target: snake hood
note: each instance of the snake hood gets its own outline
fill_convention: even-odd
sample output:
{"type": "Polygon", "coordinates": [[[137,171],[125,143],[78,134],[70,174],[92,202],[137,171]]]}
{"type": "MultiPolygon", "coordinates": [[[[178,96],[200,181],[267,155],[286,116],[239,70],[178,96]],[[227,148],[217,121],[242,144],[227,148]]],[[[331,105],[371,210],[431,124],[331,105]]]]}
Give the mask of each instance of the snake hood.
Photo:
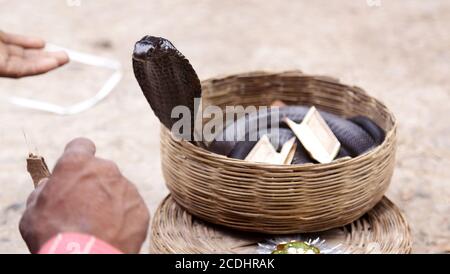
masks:
{"type": "Polygon", "coordinates": [[[191,124],[191,128],[183,137],[187,138],[193,136],[195,116],[195,98],[201,97],[201,88],[200,81],[195,71],[190,63],[175,47],[170,41],[164,38],[151,36],[145,36],[135,44],[133,55],[133,68],[135,76],[140,86],[145,97],[156,115],[163,125],[170,130],[175,123],[179,120],[179,117],[172,117],[172,110],[176,107],[180,106],[185,107],[190,111],[191,124]]]}

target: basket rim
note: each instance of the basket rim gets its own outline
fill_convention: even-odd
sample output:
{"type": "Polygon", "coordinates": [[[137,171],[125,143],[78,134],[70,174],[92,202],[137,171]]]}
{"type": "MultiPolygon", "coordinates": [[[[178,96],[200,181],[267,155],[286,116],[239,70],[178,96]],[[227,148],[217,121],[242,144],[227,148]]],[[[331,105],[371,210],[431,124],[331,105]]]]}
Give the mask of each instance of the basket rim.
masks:
{"type": "Polygon", "coordinates": [[[262,70],[257,70],[245,72],[221,75],[205,79],[200,82],[202,86],[206,84],[224,80],[228,78],[238,77],[255,77],[275,75],[283,75],[295,77],[306,77],[317,78],[321,80],[327,79],[325,80],[347,86],[356,90],[370,97],[378,104],[383,107],[392,123],[390,129],[386,132],[385,137],[382,143],[376,147],[366,152],[355,157],[346,157],[339,159],[337,159],[329,163],[317,163],[295,164],[282,164],[278,165],[255,162],[251,162],[239,159],[232,158],[212,152],[201,146],[199,146],[185,140],[180,140],[174,137],[170,130],[162,126],[162,130],[168,132],[169,137],[179,144],[184,145],[189,149],[201,155],[209,157],[213,157],[217,160],[226,163],[240,165],[243,167],[261,168],[274,170],[290,168],[300,169],[313,167],[319,169],[324,168],[337,167],[358,162],[363,158],[370,157],[375,154],[385,146],[389,140],[395,138],[395,133],[397,129],[397,122],[394,113],[382,102],[376,98],[370,95],[363,89],[357,86],[345,84],[338,79],[330,76],[318,74],[306,74],[299,70],[270,71],[262,70]]]}

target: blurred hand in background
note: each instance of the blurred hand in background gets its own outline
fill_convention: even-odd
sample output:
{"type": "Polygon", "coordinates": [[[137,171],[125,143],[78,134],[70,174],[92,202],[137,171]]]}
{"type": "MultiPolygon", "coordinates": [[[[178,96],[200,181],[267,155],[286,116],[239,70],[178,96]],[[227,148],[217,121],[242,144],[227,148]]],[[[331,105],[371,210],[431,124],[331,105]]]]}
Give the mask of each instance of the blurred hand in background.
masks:
{"type": "Polygon", "coordinates": [[[96,146],[88,139],[80,138],[74,140],[67,145],[63,154],[56,164],[52,174],[48,179],[42,180],[34,192],[30,195],[25,212],[21,219],[19,228],[23,238],[32,253],[37,253],[43,245],[53,237],[61,233],[80,233],[90,235],[102,240],[125,253],[138,253],[146,237],[149,223],[149,212],[142,198],[134,185],[125,178],[113,162],[95,157],[96,146]]]}
{"type": "Polygon", "coordinates": [[[44,51],[45,43],[42,39],[13,34],[0,31],[0,77],[5,77],[18,78],[42,74],[57,68],[69,62],[69,56],[64,52],[50,52],[44,51]]]}

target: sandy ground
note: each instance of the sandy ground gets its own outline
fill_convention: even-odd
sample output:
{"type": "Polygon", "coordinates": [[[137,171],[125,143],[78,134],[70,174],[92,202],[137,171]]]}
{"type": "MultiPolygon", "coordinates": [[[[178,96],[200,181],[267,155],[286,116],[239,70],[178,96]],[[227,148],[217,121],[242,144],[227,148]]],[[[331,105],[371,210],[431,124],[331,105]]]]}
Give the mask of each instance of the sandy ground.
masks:
{"type": "MultiPolygon", "coordinates": [[[[85,136],[94,140],[98,147],[98,155],[116,161],[125,175],[136,183],[152,212],[167,192],[160,172],[159,137],[159,124],[146,102],[133,76],[130,56],[135,41],[147,34],[168,37],[189,58],[202,79],[217,75],[260,69],[274,70],[299,69],[309,73],[332,75],[348,83],[359,85],[384,102],[393,110],[399,122],[399,139],[397,168],[387,195],[403,210],[409,221],[414,235],[414,252],[441,252],[450,250],[450,127],[449,123],[450,77],[450,2],[445,0],[421,1],[406,0],[390,1],[381,0],[379,7],[369,5],[379,0],[317,1],[193,1],[45,0],[0,0],[0,27],[5,30],[44,37],[50,42],[103,56],[116,58],[123,63],[125,76],[113,94],[96,107],[79,115],[63,117],[18,108],[0,99],[0,253],[20,253],[28,252],[16,228],[27,196],[32,189],[32,184],[25,169],[25,158],[29,150],[37,151],[48,159],[49,165],[53,166],[65,144],[74,137],[85,136]],[[24,140],[22,131],[26,133],[29,145],[24,140]]],[[[42,99],[67,105],[94,94],[108,75],[108,71],[72,64],[56,72],[43,76],[20,80],[0,79],[0,96],[19,96],[42,99]]]]}

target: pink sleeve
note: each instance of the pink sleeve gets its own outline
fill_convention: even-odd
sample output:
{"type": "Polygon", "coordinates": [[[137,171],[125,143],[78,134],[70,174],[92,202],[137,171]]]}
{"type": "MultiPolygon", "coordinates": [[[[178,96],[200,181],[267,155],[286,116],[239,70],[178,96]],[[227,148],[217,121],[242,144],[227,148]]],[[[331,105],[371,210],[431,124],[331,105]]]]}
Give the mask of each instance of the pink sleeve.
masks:
{"type": "Polygon", "coordinates": [[[39,254],[123,254],[119,250],[113,247],[107,243],[93,236],[84,234],[76,233],[60,233],[51,239],[40,249],[39,254]]]}

